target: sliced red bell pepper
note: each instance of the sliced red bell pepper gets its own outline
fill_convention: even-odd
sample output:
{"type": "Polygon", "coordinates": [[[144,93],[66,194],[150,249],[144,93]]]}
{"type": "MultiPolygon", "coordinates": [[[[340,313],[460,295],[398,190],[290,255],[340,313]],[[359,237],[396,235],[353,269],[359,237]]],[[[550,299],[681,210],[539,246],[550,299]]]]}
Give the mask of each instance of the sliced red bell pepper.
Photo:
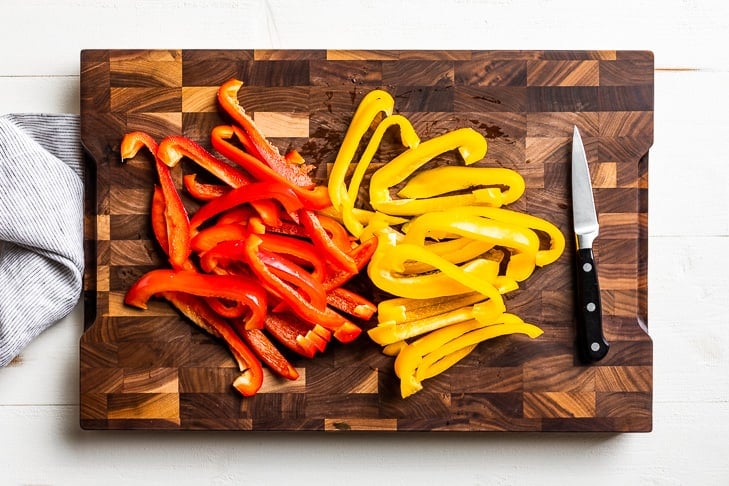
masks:
{"type": "Polygon", "coordinates": [[[322,252],[325,258],[341,270],[357,273],[357,268],[356,263],[352,257],[336,244],[322,224],[318,216],[310,210],[303,209],[299,211],[299,218],[314,243],[322,252]]]}
{"type": "Polygon", "coordinates": [[[234,386],[243,396],[252,396],[257,393],[263,383],[263,372],[261,363],[256,356],[248,347],[227,321],[221,318],[200,298],[190,294],[177,292],[164,292],[164,297],[183,314],[200,327],[212,335],[221,339],[225,342],[233,355],[242,373],[234,382],[234,386]]]}
{"type": "Polygon", "coordinates": [[[134,283],[125,296],[125,304],[146,310],[148,301],[153,295],[165,292],[183,292],[202,297],[226,299],[243,303],[250,309],[250,315],[245,323],[247,328],[262,328],[267,306],[266,292],[255,280],[239,275],[209,275],[186,270],[155,269],[147,273],[134,283]]]}
{"type": "MultiPolygon", "coordinates": [[[[167,167],[175,167],[183,157],[188,158],[233,188],[238,188],[252,183],[253,181],[246,173],[217,158],[203,147],[187,137],[179,136],[167,136],[160,142],[157,152],[158,157],[167,167]]],[[[270,215],[278,214],[272,202],[264,201],[258,201],[252,204],[267,224],[275,225],[278,219],[269,219],[270,215]]]]}
{"type": "Polygon", "coordinates": [[[302,337],[311,330],[307,323],[290,313],[269,313],[264,322],[264,329],[268,332],[278,341],[292,351],[304,357],[312,358],[317,350],[309,347],[305,347],[297,342],[297,337],[302,337]]]}
{"type": "Polygon", "coordinates": [[[326,269],[324,263],[317,252],[314,246],[306,241],[298,238],[276,234],[265,233],[259,235],[262,241],[261,248],[271,252],[288,255],[294,257],[303,263],[304,262],[312,267],[311,276],[319,282],[323,281],[326,274],[326,269]]]}
{"type": "MultiPolygon", "coordinates": [[[[308,303],[317,309],[322,310],[326,307],[326,295],[319,281],[314,278],[303,268],[282,255],[268,251],[261,244],[257,251],[257,256],[261,263],[266,266],[266,271],[279,279],[284,285],[288,284],[308,298],[308,303]]],[[[204,271],[210,272],[219,265],[219,261],[244,260],[244,249],[246,242],[241,240],[230,240],[221,242],[201,256],[200,265],[204,271]]],[[[288,302],[287,295],[280,286],[275,285],[269,280],[262,283],[268,288],[288,302]]]]}
{"type": "Polygon", "coordinates": [[[203,201],[208,201],[221,196],[230,190],[230,187],[218,184],[210,184],[202,183],[197,181],[197,175],[193,173],[194,174],[187,174],[183,176],[183,183],[188,193],[198,200],[203,201]]]}
{"type": "Polygon", "coordinates": [[[165,206],[164,195],[160,186],[155,184],[153,194],[152,203],[150,211],[150,215],[152,230],[155,238],[163,251],[165,255],[169,256],[169,247],[167,231],[167,225],[165,217],[165,206]]]}
{"type": "Polygon", "coordinates": [[[248,237],[244,246],[244,252],[246,260],[254,274],[268,287],[274,289],[285,301],[289,306],[291,311],[303,319],[313,323],[317,323],[335,332],[337,338],[337,331],[341,331],[339,335],[347,339],[354,339],[361,332],[360,328],[329,308],[319,309],[306,300],[297,290],[293,288],[272,272],[261,258],[261,252],[259,248],[262,242],[261,238],[257,235],[251,233],[248,237]]]}
{"type": "Polygon", "coordinates": [[[259,358],[264,363],[275,373],[289,380],[295,380],[300,376],[296,370],[267,337],[261,329],[238,329],[244,340],[259,358]]]}
{"type": "Polygon", "coordinates": [[[346,283],[365,267],[371,258],[378,246],[378,238],[375,236],[363,242],[354,248],[349,253],[355,261],[357,272],[344,271],[340,270],[332,270],[327,276],[322,285],[326,291],[342,286],[346,283]]]}
{"type": "Polygon", "coordinates": [[[250,141],[248,145],[255,148],[255,155],[272,169],[283,176],[292,183],[300,187],[309,189],[313,188],[315,184],[310,177],[309,173],[313,167],[302,164],[292,164],[281,155],[278,149],[266,139],[238,101],[237,95],[243,83],[236,79],[232,79],[220,86],[217,95],[219,103],[225,112],[243,129],[246,136],[250,141]]]}
{"type": "Polygon", "coordinates": [[[246,226],[236,223],[218,223],[208,228],[205,228],[195,235],[191,242],[192,250],[198,253],[203,253],[213,248],[218,244],[224,241],[241,240],[245,240],[249,232],[246,226]]]}
{"type": "Polygon", "coordinates": [[[269,199],[274,199],[280,202],[287,211],[296,211],[302,207],[302,204],[290,187],[276,182],[259,182],[236,188],[216,199],[209,201],[198,210],[190,221],[192,231],[196,231],[200,225],[209,219],[223,212],[240,205],[246,203],[269,199]]]}
{"type": "Polygon", "coordinates": [[[338,287],[327,292],[326,296],[326,300],[329,305],[352,316],[368,321],[377,312],[377,306],[372,302],[358,294],[342,287],[338,287]]]}
{"type": "MultiPolygon", "coordinates": [[[[322,185],[301,186],[293,182],[283,173],[279,172],[267,165],[263,161],[239,148],[230,141],[234,136],[238,138],[245,135],[240,128],[232,126],[217,126],[212,130],[211,141],[214,148],[228,159],[242,167],[260,181],[274,181],[289,185],[296,193],[308,209],[322,209],[331,205],[327,187],[322,185]]],[[[289,166],[293,165],[285,162],[289,166]]]]}
{"type": "Polygon", "coordinates": [[[143,132],[136,131],[125,134],[122,140],[120,148],[123,159],[136,155],[138,150],[145,147],[155,155],[155,165],[164,201],[164,213],[166,225],[167,245],[167,251],[170,263],[175,269],[191,269],[192,265],[189,258],[191,252],[190,243],[190,224],[188,215],[176,188],[169,169],[159,158],[159,147],[151,136],[143,132]]]}
{"type": "Polygon", "coordinates": [[[320,282],[316,280],[303,268],[282,255],[273,253],[264,249],[262,244],[258,251],[258,255],[262,262],[266,264],[271,272],[280,279],[289,284],[307,297],[309,304],[320,310],[324,310],[326,306],[327,298],[326,294],[320,282]]]}

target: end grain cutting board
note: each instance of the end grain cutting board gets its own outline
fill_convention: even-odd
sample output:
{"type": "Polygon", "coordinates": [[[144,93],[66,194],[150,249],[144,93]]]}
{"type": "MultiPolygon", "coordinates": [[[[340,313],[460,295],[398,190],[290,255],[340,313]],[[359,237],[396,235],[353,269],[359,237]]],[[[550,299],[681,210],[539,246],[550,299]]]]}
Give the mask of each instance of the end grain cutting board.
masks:
{"type": "Polygon", "coordinates": [[[82,141],[91,159],[86,224],[87,253],[85,330],[80,343],[81,426],[92,429],[367,430],[398,431],[650,431],[652,426],[652,342],[647,333],[647,154],[653,140],[653,55],[649,52],[593,51],[316,51],[202,50],[142,51],[89,50],[81,53],[82,141]],[[284,383],[268,375],[258,396],[243,399],[230,387],[237,370],[225,347],[186,321],[161,300],[143,312],[122,305],[125,291],[143,272],[163,264],[151,240],[148,214],[154,170],[150,160],[142,155],[122,165],[118,150],[124,132],[143,129],[158,139],[171,134],[184,134],[209,148],[209,129],[224,121],[215,104],[215,88],[233,76],[245,82],[238,98],[273,142],[283,150],[298,148],[323,181],[358,102],[370,89],[383,88],[394,95],[396,111],[408,115],[423,140],[457,127],[471,126],[486,136],[490,147],[484,165],[516,169],[526,178],[527,192],[512,208],[549,219],[569,237],[566,252],[556,263],[536,271],[518,291],[507,295],[506,308],[546,331],[536,340],[514,335],[488,341],[448,372],[425,382],[425,390],[403,401],[390,359],[363,335],[353,346],[334,345],[314,360],[294,360],[302,378],[284,383]],[[608,357],[594,366],[584,366],[575,360],[569,162],[573,123],[582,131],[592,172],[601,233],[595,249],[600,266],[605,333],[612,346],[608,357]]]}

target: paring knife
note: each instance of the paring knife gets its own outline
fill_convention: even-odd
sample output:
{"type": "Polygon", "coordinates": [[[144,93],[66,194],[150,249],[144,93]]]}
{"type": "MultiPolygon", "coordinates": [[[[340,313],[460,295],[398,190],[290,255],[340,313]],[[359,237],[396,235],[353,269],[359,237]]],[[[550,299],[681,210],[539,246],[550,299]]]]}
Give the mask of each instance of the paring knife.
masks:
{"type": "Polygon", "coordinates": [[[576,278],[577,352],[583,362],[588,363],[597,361],[605,357],[609,349],[609,344],[604,337],[602,327],[602,313],[597,269],[592,248],[593,244],[599,233],[599,228],[585,149],[577,125],[573,133],[571,178],[572,188],[573,222],[577,245],[576,254],[576,278]]]}

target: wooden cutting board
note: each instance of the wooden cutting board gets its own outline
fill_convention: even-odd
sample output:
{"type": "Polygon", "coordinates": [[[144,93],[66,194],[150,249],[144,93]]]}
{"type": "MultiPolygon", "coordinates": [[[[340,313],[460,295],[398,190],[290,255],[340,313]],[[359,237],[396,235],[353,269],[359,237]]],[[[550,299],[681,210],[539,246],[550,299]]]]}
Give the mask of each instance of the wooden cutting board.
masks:
{"type": "Polygon", "coordinates": [[[652,342],[647,332],[647,246],[648,152],[653,140],[653,55],[649,52],[597,51],[458,51],[194,50],[148,51],[87,50],[81,53],[81,101],[82,141],[90,157],[86,219],[87,266],[85,278],[86,322],[80,345],[80,422],[85,429],[166,429],[452,431],[650,431],[652,427],[652,342]],[[526,194],[511,207],[549,219],[569,237],[566,252],[556,263],[538,270],[505,300],[508,310],[545,329],[537,340],[515,335],[489,340],[448,372],[425,382],[425,390],[403,401],[391,362],[364,334],[354,345],[334,345],[313,360],[294,359],[302,378],[285,383],[268,374],[260,394],[244,399],[230,387],[237,370],[226,348],[182,318],[161,300],[143,312],[123,306],[124,291],[145,271],[164,265],[151,240],[148,211],[155,174],[150,160],[142,155],[121,165],[118,145],[125,131],[144,130],[159,139],[170,134],[184,134],[209,148],[209,131],[223,120],[214,103],[216,87],[233,76],[245,81],[238,98],[273,142],[283,150],[298,149],[323,180],[357,104],[370,89],[383,88],[394,95],[396,111],[409,116],[422,140],[467,125],[486,135],[490,146],[484,165],[514,168],[526,178],[526,194]],[[594,366],[583,366],[575,359],[569,167],[572,125],[581,129],[591,167],[601,232],[595,249],[599,263],[606,335],[612,346],[608,357],[594,366]]]}

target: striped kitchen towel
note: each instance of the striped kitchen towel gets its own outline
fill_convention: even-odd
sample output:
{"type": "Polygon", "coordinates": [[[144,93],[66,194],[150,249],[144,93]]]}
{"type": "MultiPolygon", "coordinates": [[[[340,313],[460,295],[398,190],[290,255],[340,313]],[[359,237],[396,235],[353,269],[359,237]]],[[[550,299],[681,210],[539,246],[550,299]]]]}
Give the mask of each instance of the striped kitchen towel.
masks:
{"type": "Polygon", "coordinates": [[[80,144],[78,115],[12,114],[0,116],[0,367],[6,365],[32,340],[54,323],[68,314],[77,303],[81,292],[84,260],[83,247],[83,151],[80,144]]]}

